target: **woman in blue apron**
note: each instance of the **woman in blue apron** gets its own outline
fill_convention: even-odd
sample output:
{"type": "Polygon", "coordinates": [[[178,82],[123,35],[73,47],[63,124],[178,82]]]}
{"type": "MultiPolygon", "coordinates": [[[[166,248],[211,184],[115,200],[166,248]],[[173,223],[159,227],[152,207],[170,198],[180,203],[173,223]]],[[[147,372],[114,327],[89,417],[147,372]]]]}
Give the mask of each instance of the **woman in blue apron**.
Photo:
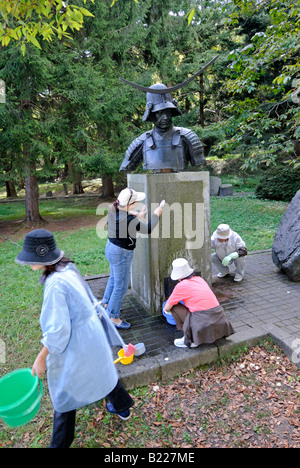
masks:
{"type": "Polygon", "coordinates": [[[109,400],[107,407],[108,411],[118,414],[122,419],[128,419],[133,401],[120,382],[118,376],[107,335],[96,311],[96,299],[72,262],[64,256],[64,252],[57,248],[52,232],[42,229],[38,229],[26,234],[23,249],[17,257],[16,262],[23,265],[30,265],[33,271],[41,270],[43,274],[40,281],[44,286],[44,293],[40,319],[43,337],[41,342],[43,346],[32,367],[32,374],[41,377],[46,370],[50,395],[54,409],[53,433],[50,448],[66,448],[70,446],[74,438],[75,420],[76,409],[97,401],[107,396],[109,400]]]}

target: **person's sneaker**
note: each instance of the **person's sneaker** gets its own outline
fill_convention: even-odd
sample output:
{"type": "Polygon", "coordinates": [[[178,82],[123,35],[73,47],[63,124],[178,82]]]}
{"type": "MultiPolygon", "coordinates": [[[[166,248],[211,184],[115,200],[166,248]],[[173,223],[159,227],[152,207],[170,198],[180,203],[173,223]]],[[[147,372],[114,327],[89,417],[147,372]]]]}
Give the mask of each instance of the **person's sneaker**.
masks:
{"type": "Polygon", "coordinates": [[[184,343],[184,335],[182,338],[176,339],[174,340],[174,344],[176,347],[185,348],[186,348],[186,345],[184,343]]]}
{"type": "Polygon", "coordinates": [[[235,283],[236,282],[239,282],[243,280],[243,276],[239,274],[236,274],[234,278],[235,283]]]}
{"type": "MultiPolygon", "coordinates": [[[[184,337],[183,337],[179,339],[175,339],[174,341],[174,345],[181,348],[185,348],[187,347],[184,343],[184,337]]],[[[192,342],[190,348],[195,348],[199,346],[193,343],[192,342]]]]}
{"type": "Polygon", "coordinates": [[[117,412],[113,406],[112,403],[108,402],[106,405],[106,407],[107,411],[111,413],[111,414],[115,414],[119,416],[121,419],[126,421],[127,420],[131,417],[131,413],[129,409],[121,412],[117,412]]]}
{"type": "Polygon", "coordinates": [[[229,271],[225,273],[223,273],[219,272],[217,275],[218,278],[222,278],[227,276],[231,273],[229,271]]]}

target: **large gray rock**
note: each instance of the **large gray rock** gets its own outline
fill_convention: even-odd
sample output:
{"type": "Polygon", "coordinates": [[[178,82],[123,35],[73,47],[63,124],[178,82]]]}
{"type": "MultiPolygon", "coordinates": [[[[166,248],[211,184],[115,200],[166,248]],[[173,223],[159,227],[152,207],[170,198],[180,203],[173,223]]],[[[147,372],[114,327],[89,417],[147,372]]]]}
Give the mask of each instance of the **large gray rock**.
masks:
{"type": "Polygon", "coordinates": [[[300,190],[299,190],[289,205],[280,223],[275,236],[272,248],[272,260],[277,267],[285,272],[290,280],[296,282],[300,281],[300,190]]]}

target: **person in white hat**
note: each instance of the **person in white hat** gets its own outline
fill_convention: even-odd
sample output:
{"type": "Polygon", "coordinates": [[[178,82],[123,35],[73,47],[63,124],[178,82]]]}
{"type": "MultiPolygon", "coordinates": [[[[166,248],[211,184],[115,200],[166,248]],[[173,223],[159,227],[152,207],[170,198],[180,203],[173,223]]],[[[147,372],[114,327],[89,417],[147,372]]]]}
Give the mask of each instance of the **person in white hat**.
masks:
{"type": "Polygon", "coordinates": [[[136,242],[137,233],[150,234],[157,224],[162,213],[163,202],[155,209],[150,221],[147,223],[143,222],[145,216],[147,212],[145,204],[140,212],[136,211],[137,204],[145,199],[146,195],[144,192],[138,192],[128,187],[121,191],[116,201],[110,206],[107,223],[108,227],[108,240],[105,251],[106,256],[110,264],[110,276],[104,294],[102,301],[102,305],[106,307],[113,323],[119,329],[128,329],[131,325],[127,322],[122,320],[120,316],[122,302],[127,291],[129,282],[131,265],[136,242]]]}
{"type": "Polygon", "coordinates": [[[245,257],[247,254],[247,250],[246,245],[241,236],[231,229],[228,224],[220,224],[214,232],[211,238],[211,247],[216,251],[212,255],[212,263],[217,267],[218,271],[217,277],[221,278],[230,274],[229,265],[234,263],[236,268],[235,272],[234,281],[238,282],[242,281],[244,277],[245,261],[245,257]]]}
{"type": "Polygon", "coordinates": [[[194,271],[189,265],[187,260],[183,258],[178,258],[173,261],[172,266],[171,279],[178,282],[163,308],[166,314],[171,313],[175,320],[177,329],[184,331],[184,336],[179,339],[175,339],[174,344],[178,347],[196,347],[204,343],[208,344],[214,342],[218,339],[229,336],[234,333],[234,331],[223,309],[220,305],[215,295],[205,280],[199,276],[194,275],[194,271]]]}

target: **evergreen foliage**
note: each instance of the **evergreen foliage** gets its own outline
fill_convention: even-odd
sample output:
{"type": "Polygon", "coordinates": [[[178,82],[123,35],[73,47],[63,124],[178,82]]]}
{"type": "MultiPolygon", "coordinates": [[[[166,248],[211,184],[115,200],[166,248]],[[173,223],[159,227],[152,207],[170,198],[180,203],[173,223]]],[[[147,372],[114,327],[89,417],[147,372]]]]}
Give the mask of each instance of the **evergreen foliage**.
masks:
{"type": "MultiPolygon", "coordinates": [[[[244,162],[243,169],[250,170],[288,161],[293,167],[299,165],[300,108],[299,43],[300,0],[273,0],[269,1],[219,0],[145,0],[141,2],[123,0],[87,2],[89,14],[83,12],[85,0],[74,0],[73,7],[81,12],[80,27],[66,28],[63,34],[50,34],[47,38],[37,32],[31,36],[39,39],[39,46],[27,38],[26,53],[19,47],[25,36],[5,40],[9,31],[0,32],[0,78],[6,85],[5,103],[0,103],[0,176],[13,193],[13,184],[23,184],[27,175],[35,177],[41,169],[45,177],[66,177],[73,183],[75,192],[82,191],[81,178],[88,175],[99,176],[111,182],[119,177],[119,167],[126,150],[133,139],[150,128],[151,124],[142,122],[146,101],[144,93],[133,89],[120,82],[119,76],[148,87],[158,81],[170,86],[183,81],[219,53],[219,58],[200,78],[174,94],[183,115],[174,120],[175,125],[192,128],[204,141],[206,154],[219,156],[236,153],[244,162]]],[[[24,27],[29,27],[33,18],[46,22],[45,10],[31,12],[24,27]]],[[[0,9],[9,21],[17,22],[22,16],[11,18],[12,11],[3,11],[5,2],[0,3],[0,9]]],[[[36,0],[36,5],[45,6],[49,0],[36,0]]],[[[60,15],[61,29],[67,17],[60,15]]],[[[49,3],[60,5],[60,0],[49,3]]],[[[26,2],[16,2],[22,7],[26,2]]]]}
{"type": "Polygon", "coordinates": [[[269,169],[261,180],[255,191],[257,198],[276,200],[290,202],[300,188],[300,168],[294,169],[290,166],[280,166],[269,169]]]}
{"type": "Polygon", "coordinates": [[[299,48],[300,30],[300,1],[285,0],[257,1],[233,0],[234,9],[226,20],[227,26],[236,28],[243,39],[241,45],[229,54],[231,65],[232,73],[227,83],[227,89],[233,98],[226,108],[227,118],[221,123],[226,136],[219,146],[220,150],[228,149],[244,155],[245,159],[244,168],[248,169],[276,164],[283,159],[297,165],[300,153],[296,144],[300,136],[299,80],[300,76],[299,48]]]}

